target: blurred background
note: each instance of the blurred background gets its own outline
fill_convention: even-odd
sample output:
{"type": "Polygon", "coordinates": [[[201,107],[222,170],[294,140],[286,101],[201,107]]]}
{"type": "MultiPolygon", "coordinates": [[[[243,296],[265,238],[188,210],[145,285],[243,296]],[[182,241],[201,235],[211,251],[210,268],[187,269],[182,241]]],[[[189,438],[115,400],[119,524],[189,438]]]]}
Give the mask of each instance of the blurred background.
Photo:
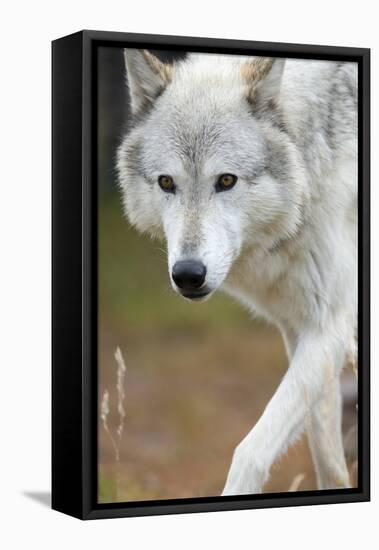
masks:
{"type": "MultiPolygon", "coordinates": [[[[122,48],[102,47],[98,51],[98,210],[99,327],[99,424],[99,502],[163,499],[219,495],[223,487],[234,448],[255,424],[285,373],[287,361],[280,335],[275,329],[255,320],[238,304],[220,293],[204,304],[192,304],[175,295],[169,284],[164,245],[138,234],[123,218],[114,165],[115,153],[128,119],[128,102],[122,48]],[[114,355],[119,346],[126,366],[125,380],[119,377],[120,367],[114,355]],[[125,396],[120,409],[119,398],[120,381],[125,384],[125,396]]],[[[295,479],[295,488],[302,490],[316,489],[315,478],[306,439],[304,437],[274,465],[264,492],[288,491],[295,479]]],[[[354,484],[356,475],[356,383],[352,371],[343,372],[344,428],[347,456],[354,484]]],[[[179,57],[171,52],[154,51],[163,61],[179,57]]]]}

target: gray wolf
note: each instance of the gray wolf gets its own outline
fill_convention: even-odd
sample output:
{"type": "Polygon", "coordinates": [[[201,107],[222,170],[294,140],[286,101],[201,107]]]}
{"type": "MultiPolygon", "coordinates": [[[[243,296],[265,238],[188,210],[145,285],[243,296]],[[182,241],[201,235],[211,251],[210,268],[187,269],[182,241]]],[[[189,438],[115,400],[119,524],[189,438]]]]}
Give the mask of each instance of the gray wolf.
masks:
{"type": "Polygon", "coordinates": [[[191,301],[207,300],[218,290],[226,292],[277,327],[283,336],[289,362],[288,370],[258,422],[235,449],[223,495],[261,493],[274,461],[306,430],[320,489],[350,486],[342,439],[340,373],[346,363],[356,359],[357,290],[357,66],[351,63],[208,54],[189,54],[186,59],[171,65],[163,63],[146,50],[125,49],[125,58],[133,122],[119,147],[117,165],[125,212],[129,220],[137,229],[166,241],[169,277],[174,291],[191,301]]]}

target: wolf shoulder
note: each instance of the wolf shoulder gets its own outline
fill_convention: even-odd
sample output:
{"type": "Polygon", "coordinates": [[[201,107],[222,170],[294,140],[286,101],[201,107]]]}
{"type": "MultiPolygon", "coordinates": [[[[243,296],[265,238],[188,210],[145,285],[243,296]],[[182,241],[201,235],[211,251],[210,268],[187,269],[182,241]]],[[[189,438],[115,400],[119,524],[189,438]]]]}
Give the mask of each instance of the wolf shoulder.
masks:
{"type": "Polygon", "coordinates": [[[302,95],[304,94],[310,96],[314,94],[325,99],[325,97],[338,97],[342,95],[355,101],[357,100],[358,84],[358,63],[350,62],[322,61],[308,60],[287,59],[284,70],[282,87],[283,91],[289,90],[293,91],[296,90],[302,95]]]}
{"type": "Polygon", "coordinates": [[[313,130],[315,125],[320,129],[324,123],[326,129],[332,120],[337,131],[344,128],[351,134],[356,133],[358,86],[358,68],[356,63],[344,62],[297,60],[287,59],[283,76],[281,88],[281,100],[286,111],[291,114],[292,120],[298,123],[301,129],[306,128],[300,122],[306,123],[309,130],[313,130]]]}

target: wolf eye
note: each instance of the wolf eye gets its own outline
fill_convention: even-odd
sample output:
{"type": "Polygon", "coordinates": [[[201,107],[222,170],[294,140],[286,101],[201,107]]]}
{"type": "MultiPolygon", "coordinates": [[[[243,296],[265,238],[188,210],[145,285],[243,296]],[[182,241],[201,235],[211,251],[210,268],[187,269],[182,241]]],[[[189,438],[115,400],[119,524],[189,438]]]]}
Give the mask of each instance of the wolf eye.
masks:
{"type": "Polygon", "coordinates": [[[234,186],[238,179],[236,175],[230,174],[222,174],[218,179],[216,183],[216,190],[217,192],[226,191],[230,189],[234,186]]]}
{"type": "Polygon", "coordinates": [[[161,175],[158,177],[158,181],[159,185],[163,191],[173,193],[175,192],[175,185],[173,180],[171,176],[165,175],[161,175]]]}

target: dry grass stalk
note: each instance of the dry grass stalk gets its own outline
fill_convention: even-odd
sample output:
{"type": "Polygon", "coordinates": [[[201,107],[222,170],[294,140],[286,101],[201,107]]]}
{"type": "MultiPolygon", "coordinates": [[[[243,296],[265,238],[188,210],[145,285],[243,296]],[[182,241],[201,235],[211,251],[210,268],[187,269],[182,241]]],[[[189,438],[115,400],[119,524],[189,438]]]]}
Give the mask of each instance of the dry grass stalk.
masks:
{"type": "Polygon", "coordinates": [[[117,384],[118,406],[118,411],[120,420],[119,425],[117,429],[118,441],[118,446],[119,448],[122,437],[124,427],[125,415],[124,400],[125,402],[125,384],[126,368],[124,360],[121,351],[118,346],[114,355],[117,365],[117,384]]]}
{"type": "Polygon", "coordinates": [[[108,390],[105,390],[101,404],[101,417],[104,429],[109,437],[116,456],[116,461],[119,455],[118,451],[118,447],[114,438],[110,430],[108,425],[107,418],[109,414],[109,394],[108,390]]]}
{"type": "Polygon", "coordinates": [[[117,371],[117,381],[116,385],[117,393],[117,409],[119,417],[119,423],[114,437],[108,423],[108,417],[110,410],[110,404],[109,393],[107,389],[104,392],[101,404],[101,410],[100,414],[103,426],[111,442],[115,455],[116,477],[116,491],[115,500],[118,500],[120,484],[120,450],[126,413],[125,410],[125,386],[126,368],[122,353],[118,346],[114,355],[116,361],[117,371]]]}
{"type": "Polygon", "coordinates": [[[295,492],[299,490],[301,484],[305,478],[305,474],[301,473],[297,475],[296,475],[291,484],[288,490],[288,492],[295,492]]]}

